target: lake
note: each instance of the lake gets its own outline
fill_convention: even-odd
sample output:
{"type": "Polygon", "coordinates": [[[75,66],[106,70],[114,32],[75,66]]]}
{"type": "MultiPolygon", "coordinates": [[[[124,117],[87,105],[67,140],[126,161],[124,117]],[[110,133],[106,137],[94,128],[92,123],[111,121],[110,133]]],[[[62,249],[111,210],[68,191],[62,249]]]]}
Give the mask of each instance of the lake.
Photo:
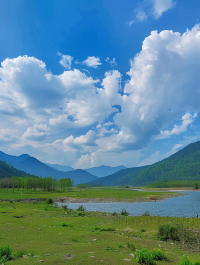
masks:
{"type": "Polygon", "coordinates": [[[134,216],[141,215],[147,211],[153,216],[162,216],[185,217],[195,217],[197,212],[200,218],[200,191],[180,191],[183,193],[187,194],[187,196],[183,196],[170,198],[164,200],[153,202],[126,203],[119,202],[107,203],[58,203],[59,206],[66,205],[70,208],[76,210],[81,204],[85,207],[87,211],[110,212],[114,212],[120,213],[124,209],[129,212],[129,215],[134,216]]]}

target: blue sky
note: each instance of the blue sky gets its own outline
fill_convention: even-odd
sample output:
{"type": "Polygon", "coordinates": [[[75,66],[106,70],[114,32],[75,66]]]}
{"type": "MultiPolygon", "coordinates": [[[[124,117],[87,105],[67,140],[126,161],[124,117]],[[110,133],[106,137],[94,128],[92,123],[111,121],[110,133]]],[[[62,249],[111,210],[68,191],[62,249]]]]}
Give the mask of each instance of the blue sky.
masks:
{"type": "Polygon", "coordinates": [[[26,153],[39,159],[43,162],[56,163],[82,169],[104,164],[111,166],[123,165],[129,167],[151,164],[167,157],[188,144],[200,139],[199,117],[200,107],[200,20],[200,2],[196,0],[143,0],[138,1],[124,0],[75,0],[71,1],[61,0],[28,0],[0,0],[0,7],[0,127],[0,139],[1,151],[15,155],[26,153]]]}

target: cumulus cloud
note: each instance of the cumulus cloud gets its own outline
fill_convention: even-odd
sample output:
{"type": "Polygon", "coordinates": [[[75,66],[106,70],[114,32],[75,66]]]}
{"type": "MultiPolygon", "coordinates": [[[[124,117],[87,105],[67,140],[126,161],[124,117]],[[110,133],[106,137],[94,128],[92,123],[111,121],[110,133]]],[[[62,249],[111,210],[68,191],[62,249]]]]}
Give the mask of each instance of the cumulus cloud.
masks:
{"type": "Polygon", "coordinates": [[[49,129],[46,124],[36,124],[32,127],[27,128],[26,133],[25,131],[22,137],[28,140],[37,141],[41,141],[45,139],[47,135],[49,135],[48,129],[49,131],[49,129]]]}
{"type": "Polygon", "coordinates": [[[59,62],[62,66],[68,70],[72,69],[71,68],[71,64],[73,59],[73,57],[69,55],[63,55],[62,53],[58,52],[58,55],[61,56],[61,60],[59,62]]]}
{"type": "Polygon", "coordinates": [[[89,67],[97,68],[99,65],[103,65],[102,64],[99,57],[91,56],[89,56],[86,60],[82,62],[84,64],[88,66],[89,67]]]}
{"type": "MultiPolygon", "coordinates": [[[[147,147],[150,142],[156,138],[164,138],[179,134],[188,130],[200,110],[200,76],[198,70],[200,66],[200,26],[196,26],[182,34],[169,30],[165,30],[160,32],[154,31],[143,41],[142,49],[130,62],[131,66],[124,87],[121,83],[121,74],[118,70],[107,71],[100,84],[99,79],[94,79],[78,69],[68,70],[59,75],[55,75],[47,71],[45,63],[33,57],[21,56],[12,59],[8,58],[1,63],[0,74],[0,118],[5,124],[1,124],[1,129],[16,130],[15,136],[19,139],[12,146],[18,147],[28,145],[48,153],[52,150],[75,154],[79,157],[86,156],[90,161],[105,161],[104,157],[110,158],[115,156],[118,162],[122,153],[138,154],[142,148],[147,147]],[[76,137],[71,133],[76,130],[76,137]]],[[[2,137],[9,139],[14,138],[1,133],[2,137]]]]}
{"type": "Polygon", "coordinates": [[[196,113],[192,115],[188,113],[186,113],[182,118],[182,123],[179,127],[178,125],[174,125],[174,127],[171,131],[167,130],[165,131],[161,131],[159,135],[155,138],[159,139],[168,138],[172,136],[173,135],[178,135],[182,133],[183,132],[187,131],[189,125],[191,125],[194,121],[197,116],[197,113],[196,113]]]}
{"type": "MultiPolygon", "coordinates": [[[[180,33],[166,30],[159,33],[155,30],[144,40],[141,52],[131,61],[131,68],[129,72],[130,80],[125,84],[124,89],[125,94],[122,97],[121,107],[122,111],[114,116],[114,122],[128,138],[132,139],[132,144],[128,145],[124,142],[124,149],[129,147],[133,149],[141,148],[148,144],[153,136],[159,135],[161,131],[178,120],[182,117],[183,113],[195,113],[200,111],[199,99],[200,85],[198,71],[200,55],[200,29],[197,24],[192,30],[187,30],[182,36],[180,33]]],[[[121,139],[121,148],[123,146],[121,139]]]]}

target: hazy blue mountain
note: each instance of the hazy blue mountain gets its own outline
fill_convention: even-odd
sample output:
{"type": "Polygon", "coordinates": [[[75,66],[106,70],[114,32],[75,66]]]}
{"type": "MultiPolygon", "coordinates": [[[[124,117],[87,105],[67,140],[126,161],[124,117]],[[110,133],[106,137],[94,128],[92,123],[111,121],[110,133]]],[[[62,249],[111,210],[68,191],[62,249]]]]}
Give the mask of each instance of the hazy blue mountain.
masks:
{"type": "Polygon", "coordinates": [[[109,176],[94,181],[92,182],[96,184],[111,185],[129,185],[140,186],[155,182],[162,180],[200,180],[200,141],[190,144],[189,144],[189,145],[167,158],[152,165],[144,167],[132,168],[119,171],[109,176]]]}
{"type": "Polygon", "coordinates": [[[15,167],[15,165],[16,165],[22,161],[30,157],[28,154],[23,154],[19,156],[14,156],[6,154],[1,151],[0,152],[0,160],[3,161],[4,161],[11,165],[15,167]]]}
{"type": "Polygon", "coordinates": [[[117,186],[122,185],[126,185],[130,184],[126,182],[126,176],[131,174],[136,173],[143,170],[144,169],[148,167],[149,166],[146,166],[142,167],[138,167],[123,169],[118,171],[113,174],[103,177],[97,179],[91,182],[88,183],[93,184],[97,184],[105,186],[117,186]]]}
{"type": "Polygon", "coordinates": [[[62,171],[65,172],[72,171],[75,169],[69,166],[62,166],[57,164],[53,164],[45,163],[46,165],[56,170],[62,171]]]}
{"type": "Polygon", "coordinates": [[[104,177],[112,174],[122,169],[126,169],[127,168],[123,166],[111,167],[103,165],[99,167],[94,167],[87,169],[84,170],[98,177],[104,177]]]}
{"type": "Polygon", "coordinates": [[[25,154],[18,156],[14,156],[6,154],[0,151],[0,159],[1,161],[5,161],[6,163],[2,162],[2,172],[0,167],[0,176],[10,177],[14,175],[19,176],[25,176],[28,174],[26,173],[31,174],[37,176],[50,177],[56,177],[56,179],[65,178],[71,178],[74,182],[75,185],[82,183],[84,183],[97,179],[97,177],[83,170],[76,170],[72,169],[72,171],[65,172],[54,169],[41,162],[35,158],[25,154]],[[7,172],[5,168],[9,169],[9,168],[13,169],[6,173],[7,172]],[[24,172],[20,173],[19,170],[24,172]],[[10,167],[13,166],[14,168],[10,167]]]}
{"type": "Polygon", "coordinates": [[[97,177],[83,170],[77,170],[65,172],[59,171],[50,167],[33,157],[30,157],[26,159],[17,164],[16,167],[18,169],[34,175],[36,176],[49,177],[55,177],[56,179],[65,178],[71,178],[71,180],[73,180],[75,185],[82,183],[83,183],[97,179],[97,177]]]}

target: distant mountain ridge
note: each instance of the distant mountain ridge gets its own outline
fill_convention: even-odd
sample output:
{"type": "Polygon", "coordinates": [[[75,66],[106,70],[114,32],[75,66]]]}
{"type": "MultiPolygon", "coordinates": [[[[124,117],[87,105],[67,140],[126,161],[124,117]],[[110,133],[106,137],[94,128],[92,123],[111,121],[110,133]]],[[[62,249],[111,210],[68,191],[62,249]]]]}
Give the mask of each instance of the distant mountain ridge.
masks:
{"type": "Polygon", "coordinates": [[[53,164],[45,163],[46,165],[56,170],[62,171],[65,172],[71,171],[75,170],[75,169],[69,166],[64,166],[56,164],[53,164]]]}
{"type": "Polygon", "coordinates": [[[92,181],[91,183],[96,184],[115,186],[116,185],[126,185],[141,186],[146,185],[150,183],[162,180],[200,180],[200,141],[192,143],[177,152],[169,157],[152,165],[143,167],[125,169],[117,172],[109,176],[92,181]]]}
{"type": "Polygon", "coordinates": [[[122,169],[126,169],[127,168],[123,166],[111,167],[103,165],[99,167],[94,167],[87,169],[83,169],[86,171],[100,178],[100,177],[104,177],[112,174],[122,169]]]}
{"type": "Polygon", "coordinates": [[[11,156],[6,154],[2,152],[0,152],[0,160],[4,161],[15,168],[16,169],[20,170],[33,175],[40,177],[40,176],[45,177],[55,177],[56,179],[65,178],[71,178],[71,180],[73,180],[75,185],[82,183],[83,183],[97,179],[97,177],[83,170],[75,170],[67,172],[64,172],[53,169],[35,158],[28,155],[15,156],[11,156]]]}

